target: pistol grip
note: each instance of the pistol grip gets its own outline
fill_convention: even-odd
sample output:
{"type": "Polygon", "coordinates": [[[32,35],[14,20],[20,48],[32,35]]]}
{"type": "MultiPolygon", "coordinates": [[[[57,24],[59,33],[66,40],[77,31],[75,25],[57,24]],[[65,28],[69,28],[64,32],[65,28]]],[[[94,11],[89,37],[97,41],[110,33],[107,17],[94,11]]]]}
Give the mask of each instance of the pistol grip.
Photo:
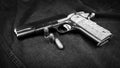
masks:
{"type": "Polygon", "coordinates": [[[94,22],[90,20],[80,16],[81,15],[73,15],[75,16],[71,17],[71,20],[75,23],[76,23],[77,28],[76,26],[76,28],[80,30],[86,34],[88,36],[97,42],[97,46],[101,46],[107,42],[109,42],[107,41],[111,38],[112,34],[111,32],[104,28],[100,26],[94,22]]]}

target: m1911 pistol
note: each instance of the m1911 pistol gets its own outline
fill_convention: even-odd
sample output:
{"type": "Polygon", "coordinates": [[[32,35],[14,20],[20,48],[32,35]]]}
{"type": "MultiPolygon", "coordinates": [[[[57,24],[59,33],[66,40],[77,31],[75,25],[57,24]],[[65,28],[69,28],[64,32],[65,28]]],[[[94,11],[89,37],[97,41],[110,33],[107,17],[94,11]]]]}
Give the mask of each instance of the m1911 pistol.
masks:
{"type": "Polygon", "coordinates": [[[100,26],[95,22],[89,19],[95,15],[95,13],[91,13],[91,14],[83,12],[82,10],[81,12],[77,12],[69,14],[67,17],[63,18],[50,22],[47,22],[51,24],[47,25],[41,26],[43,25],[35,26],[21,26],[17,28],[14,29],[14,31],[16,35],[18,38],[22,36],[25,36],[29,34],[41,31],[47,28],[48,29],[54,28],[55,29],[60,33],[65,33],[69,31],[75,30],[79,30],[95,41],[97,42],[97,46],[101,46],[107,42],[109,42],[107,41],[111,38],[112,34],[110,31],[100,26]]]}

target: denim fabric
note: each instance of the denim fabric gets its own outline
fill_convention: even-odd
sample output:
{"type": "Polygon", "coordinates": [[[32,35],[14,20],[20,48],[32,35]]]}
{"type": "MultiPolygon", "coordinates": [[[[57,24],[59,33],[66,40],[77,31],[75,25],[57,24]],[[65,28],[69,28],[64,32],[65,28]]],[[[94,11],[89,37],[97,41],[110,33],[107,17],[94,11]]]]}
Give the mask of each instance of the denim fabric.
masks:
{"type": "Polygon", "coordinates": [[[17,7],[17,14],[16,12],[14,16],[14,13],[8,17],[7,21],[3,21],[6,23],[0,25],[1,27],[0,39],[1,39],[0,43],[1,49],[1,55],[3,56],[0,56],[1,61],[0,62],[2,64],[1,67],[6,68],[25,68],[23,67],[30,68],[119,68],[120,66],[119,44],[120,40],[120,35],[119,37],[120,31],[120,20],[111,18],[94,18],[93,20],[99,24],[100,25],[106,28],[111,31],[114,35],[110,42],[105,45],[106,46],[101,47],[97,47],[86,37],[79,32],[74,32],[74,31],[67,34],[64,34],[62,35],[56,32],[55,34],[61,41],[64,44],[65,48],[66,49],[62,50],[57,49],[55,45],[51,43],[48,42],[42,35],[30,38],[23,40],[22,41],[17,39],[13,31],[14,28],[19,26],[44,19],[50,17],[55,16],[61,14],[68,14],[76,11],[83,10],[90,12],[95,11],[81,3],[76,1],[78,0],[73,1],[65,0],[67,1],[61,0],[53,0],[53,2],[49,2],[43,1],[40,0],[30,4],[30,6],[22,5],[19,2],[19,5],[17,7]]]}

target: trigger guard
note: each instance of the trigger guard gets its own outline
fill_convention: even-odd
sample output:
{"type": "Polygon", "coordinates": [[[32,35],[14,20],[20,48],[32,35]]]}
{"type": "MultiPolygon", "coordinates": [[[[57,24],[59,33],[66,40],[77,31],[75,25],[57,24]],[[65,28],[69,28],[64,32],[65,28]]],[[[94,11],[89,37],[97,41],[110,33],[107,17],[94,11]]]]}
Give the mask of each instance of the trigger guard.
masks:
{"type": "Polygon", "coordinates": [[[69,31],[71,31],[72,27],[70,24],[63,24],[61,25],[56,28],[59,33],[65,33],[69,31]]]}

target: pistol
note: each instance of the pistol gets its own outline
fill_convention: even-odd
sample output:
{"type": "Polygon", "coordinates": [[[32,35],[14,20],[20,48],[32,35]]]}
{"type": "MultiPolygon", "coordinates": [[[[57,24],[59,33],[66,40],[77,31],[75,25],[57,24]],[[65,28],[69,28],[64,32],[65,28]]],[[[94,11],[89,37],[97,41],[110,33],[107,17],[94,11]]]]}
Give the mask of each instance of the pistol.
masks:
{"type": "Polygon", "coordinates": [[[108,30],[100,26],[95,22],[90,19],[91,18],[95,16],[95,13],[91,13],[90,15],[90,13],[86,13],[82,11],[78,12],[75,12],[68,15],[67,16],[60,19],[55,20],[53,21],[49,21],[48,24],[44,25],[43,24],[45,23],[35,25],[26,25],[15,28],[14,31],[16,35],[18,38],[21,37],[26,36],[30,34],[33,34],[37,32],[44,31],[44,29],[55,29],[57,32],[62,33],[66,33],[73,30],[79,30],[92,39],[96,42],[97,42],[97,46],[101,46],[109,41],[109,40],[112,36],[112,33],[108,30]]]}

